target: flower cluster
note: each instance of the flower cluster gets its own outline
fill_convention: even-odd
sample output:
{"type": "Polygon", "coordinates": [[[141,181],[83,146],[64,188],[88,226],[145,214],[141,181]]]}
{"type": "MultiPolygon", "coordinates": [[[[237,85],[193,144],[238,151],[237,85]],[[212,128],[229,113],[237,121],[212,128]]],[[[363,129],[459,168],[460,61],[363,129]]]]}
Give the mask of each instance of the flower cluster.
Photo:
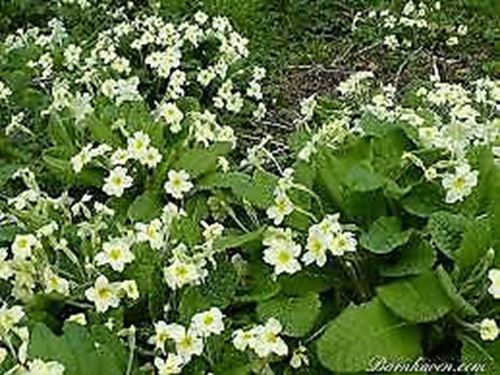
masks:
{"type": "Polygon", "coordinates": [[[235,348],[241,351],[245,351],[248,348],[255,352],[258,356],[263,358],[273,354],[279,356],[286,356],[288,353],[288,348],[283,339],[279,336],[282,330],[282,327],[279,321],[274,318],[270,318],[264,325],[257,325],[248,330],[238,330],[233,333],[233,344],[235,348]]]}
{"type": "Polygon", "coordinates": [[[361,34],[362,31],[373,29],[377,29],[382,44],[387,51],[402,51],[415,50],[424,46],[428,46],[433,42],[443,43],[445,47],[453,47],[459,45],[460,41],[468,32],[468,27],[463,24],[456,25],[450,22],[446,17],[442,17],[442,7],[439,1],[435,2],[430,6],[423,1],[416,3],[411,0],[409,0],[401,8],[395,9],[388,8],[380,10],[371,10],[364,14],[360,13],[356,14],[353,27],[354,35],[361,34]]]}
{"type": "Polygon", "coordinates": [[[304,248],[308,251],[303,253],[301,258],[302,249],[301,245],[294,241],[294,232],[289,228],[285,229],[270,227],[266,233],[262,244],[267,247],[264,251],[264,261],[274,267],[274,271],[276,275],[283,273],[293,274],[301,270],[300,258],[305,265],[315,264],[321,268],[326,264],[328,252],[335,256],[341,256],[349,252],[355,252],[357,247],[357,241],[354,234],[350,231],[343,229],[339,221],[339,214],[325,216],[320,223],[312,225],[308,230],[307,243],[304,248]]]}
{"type": "Polygon", "coordinates": [[[166,358],[156,357],[154,362],[159,374],[180,374],[183,366],[190,362],[192,357],[201,355],[204,347],[204,340],[212,335],[219,335],[224,331],[223,314],[218,308],[211,308],[209,310],[195,314],[192,318],[188,328],[176,323],[167,324],[165,321],[159,321],[154,324],[155,330],[155,335],[151,337],[150,342],[155,344],[155,348],[160,350],[162,354],[165,354],[165,345],[168,340],[172,340],[175,345],[176,353],[169,353],[166,358]]]}

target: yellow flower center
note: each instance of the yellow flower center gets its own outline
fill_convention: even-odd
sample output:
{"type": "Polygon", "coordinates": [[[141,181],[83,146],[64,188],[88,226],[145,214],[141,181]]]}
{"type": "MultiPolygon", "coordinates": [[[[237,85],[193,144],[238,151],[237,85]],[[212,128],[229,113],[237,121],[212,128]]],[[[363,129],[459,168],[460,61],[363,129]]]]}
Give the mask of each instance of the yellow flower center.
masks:
{"type": "Polygon", "coordinates": [[[112,181],[113,184],[117,186],[119,186],[123,184],[123,178],[120,176],[113,176],[112,181]]]}
{"type": "Polygon", "coordinates": [[[464,178],[462,177],[457,177],[453,183],[454,188],[458,190],[462,190],[464,188],[465,184],[466,183],[464,178]]]}
{"type": "Polygon", "coordinates": [[[116,247],[112,248],[109,254],[109,258],[112,260],[116,261],[120,259],[122,254],[121,248],[119,247],[116,247]]]}
{"type": "Polygon", "coordinates": [[[282,250],[278,253],[277,259],[279,263],[284,264],[288,263],[291,259],[291,256],[288,251],[282,250]]]}
{"type": "Polygon", "coordinates": [[[109,298],[111,295],[111,290],[107,287],[102,287],[97,290],[97,295],[99,298],[100,299],[109,299],[109,298]]]}
{"type": "Polygon", "coordinates": [[[203,320],[203,324],[207,326],[209,326],[214,323],[214,318],[210,315],[206,315],[203,320]]]}

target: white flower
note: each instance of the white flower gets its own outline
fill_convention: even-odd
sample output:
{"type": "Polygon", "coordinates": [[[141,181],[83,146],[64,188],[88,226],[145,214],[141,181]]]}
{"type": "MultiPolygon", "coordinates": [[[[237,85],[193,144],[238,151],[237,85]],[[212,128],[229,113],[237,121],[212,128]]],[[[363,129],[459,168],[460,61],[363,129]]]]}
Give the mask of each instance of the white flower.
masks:
{"type": "Polygon", "coordinates": [[[150,338],[149,342],[155,344],[156,349],[160,349],[163,351],[166,340],[172,338],[172,332],[181,329],[183,327],[175,323],[173,324],[168,324],[164,321],[159,321],[154,323],[155,335],[150,338]]]}
{"type": "Polygon", "coordinates": [[[5,100],[9,97],[12,93],[10,89],[4,82],[0,81],[0,101],[5,100]]]}
{"type": "Polygon", "coordinates": [[[162,229],[163,223],[158,219],[153,219],[149,224],[137,223],[135,227],[138,232],[137,235],[137,240],[140,242],[148,241],[152,249],[159,249],[163,246],[164,242],[164,234],[162,229]]]}
{"type": "Polygon", "coordinates": [[[158,149],[154,147],[149,147],[146,151],[144,155],[140,158],[140,163],[150,168],[155,168],[161,161],[162,160],[162,156],[158,149]]]}
{"type": "Polygon", "coordinates": [[[109,241],[103,244],[103,251],[99,252],[95,257],[96,264],[100,266],[105,264],[109,264],[112,269],[119,272],[123,271],[126,264],[131,263],[135,258],[133,254],[130,250],[130,246],[128,240],[123,238],[114,238],[109,241]]]}
{"type": "Polygon", "coordinates": [[[16,236],[12,245],[11,250],[15,259],[23,260],[31,257],[33,248],[40,247],[41,245],[37,238],[31,234],[25,235],[16,235],[16,236]]]}
{"type": "Polygon", "coordinates": [[[307,350],[304,346],[300,345],[293,353],[289,363],[292,368],[296,369],[301,368],[302,364],[309,365],[309,359],[306,354],[307,350]]]}
{"type": "Polygon", "coordinates": [[[390,49],[392,50],[396,50],[399,45],[399,42],[396,36],[392,34],[385,37],[383,43],[386,46],[390,49]]]}
{"type": "Polygon", "coordinates": [[[345,231],[347,232],[340,232],[335,235],[330,243],[329,249],[332,253],[334,255],[338,256],[342,255],[346,252],[352,252],[356,251],[357,241],[353,233],[345,231]]]}
{"type": "Polygon", "coordinates": [[[92,149],[92,145],[88,144],[77,154],[71,158],[70,162],[75,173],[80,173],[84,166],[89,163],[92,159],[92,155],[91,153],[92,149]]]}
{"type": "Polygon", "coordinates": [[[273,353],[279,356],[286,356],[288,353],[288,348],[286,344],[283,339],[278,336],[281,333],[282,327],[278,320],[274,318],[270,318],[265,325],[256,331],[257,336],[255,342],[254,349],[256,353],[259,357],[266,357],[273,353]]]}
{"type": "Polygon", "coordinates": [[[80,56],[82,52],[82,48],[73,44],[70,44],[64,51],[64,56],[65,64],[68,70],[72,70],[79,65],[80,60],[80,56]]]}
{"type": "Polygon", "coordinates": [[[204,87],[208,86],[210,83],[216,76],[214,69],[210,68],[206,69],[204,69],[199,71],[197,75],[197,81],[204,87]]]}
{"type": "Polygon", "coordinates": [[[458,45],[459,41],[457,37],[455,36],[451,36],[451,37],[447,39],[446,44],[449,46],[454,46],[458,45]]]}
{"type": "Polygon", "coordinates": [[[500,331],[495,321],[495,320],[486,318],[482,320],[480,324],[479,329],[480,336],[483,341],[493,341],[497,338],[500,333],[500,331]]]}
{"type": "Polygon", "coordinates": [[[285,217],[292,213],[294,209],[294,205],[285,193],[278,191],[275,198],[274,205],[268,208],[266,212],[269,218],[274,221],[274,225],[278,225],[282,223],[285,217]]]}
{"type": "Polygon", "coordinates": [[[270,247],[264,250],[264,261],[274,267],[275,274],[278,275],[284,272],[289,274],[293,274],[297,272],[302,268],[297,258],[299,257],[301,250],[301,246],[292,241],[278,241],[270,247]]]}
{"type": "Polygon", "coordinates": [[[166,124],[170,126],[170,130],[174,133],[178,133],[181,129],[181,123],[184,117],[183,112],[179,109],[175,103],[163,103],[158,109],[159,116],[164,120],[166,124]]]}
{"type": "Polygon", "coordinates": [[[312,226],[309,231],[306,248],[308,250],[302,257],[303,262],[307,265],[315,262],[319,267],[324,266],[327,260],[326,252],[332,239],[332,235],[327,235],[320,230],[317,226],[312,226]]]}
{"type": "Polygon", "coordinates": [[[12,263],[9,259],[7,261],[8,253],[6,248],[0,248],[0,279],[5,280],[7,280],[14,275],[14,271],[12,267],[12,263]]]}
{"type": "Polygon", "coordinates": [[[111,156],[110,160],[112,165],[125,165],[128,160],[130,156],[128,151],[124,149],[117,149],[111,156]]]}
{"type": "Polygon", "coordinates": [[[235,331],[234,331],[232,335],[233,340],[233,344],[236,349],[242,351],[246,350],[247,347],[253,348],[255,345],[256,336],[254,330],[249,330],[245,331],[240,329],[235,331]]]}
{"type": "Polygon", "coordinates": [[[207,337],[213,334],[218,335],[222,333],[224,329],[224,325],[223,320],[224,315],[222,313],[219,309],[214,307],[207,311],[195,314],[192,318],[191,323],[191,328],[198,334],[203,337],[207,337]]]}
{"type": "Polygon", "coordinates": [[[453,174],[448,173],[443,177],[442,184],[446,191],[446,195],[445,202],[451,204],[456,202],[461,201],[472,192],[472,188],[476,186],[478,182],[478,171],[470,171],[470,166],[467,164],[463,164],[455,168],[455,173],[453,174]]]}
{"type": "Polygon", "coordinates": [[[49,268],[47,268],[44,273],[45,289],[45,293],[50,293],[54,292],[63,295],[69,295],[69,282],[65,279],[57,275],[49,268]]]}
{"type": "Polygon", "coordinates": [[[140,297],[139,292],[137,284],[135,280],[124,280],[118,284],[118,289],[127,296],[127,298],[131,299],[132,300],[136,300],[140,297]]]}
{"type": "Polygon", "coordinates": [[[68,317],[67,322],[73,322],[80,325],[85,326],[87,325],[87,321],[86,317],[84,313],[76,313],[78,314],[74,314],[68,317]]]}
{"type": "Polygon", "coordinates": [[[208,224],[203,221],[201,223],[204,228],[204,230],[202,234],[204,238],[207,243],[211,244],[221,236],[223,232],[224,228],[224,226],[219,223],[208,224]]]}
{"type": "Polygon", "coordinates": [[[189,361],[193,355],[199,356],[203,350],[203,340],[197,336],[196,332],[191,329],[186,330],[183,326],[178,325],[177,329],[171,330],[170,335],[175,343],[177,354],[181,356],[185,363],[189,361]]]}
{"type": "Polygon", "coordinates": [[[142,159],[145,155],[147,153],[148,147],[150,143],[150,139],[148,135],[141,131],[134,133],[132,137],[127,140],[128,147],[127,149],[130,157],[137,159],[142,159]]]}
{"type": "Polygon", "coordinates": [[[168,173],[168,180],[165,184],[164,187],[167,193],[171,195],[177,199],[182,199],[185,193],[189,192],[193,188],[193,184],[190,181],[190,176],[186,171],[182,170],[179,171],[171,170],[168,173]]]}
{"type": "Polygon", "coordinates": [[[194,16],[194,20],[201,25],[205,23],[208,19],[208,15],[201,11],[197,11],[194,16]]]}
{"type": "Polygon", "coordinates": [[[119,297],[117,293],[117,286],[113,283],[109,283],[108,279],[104,275],[100,275],[95,282],[94,287],[89,288],[85,291],[85,295],[87,299],[95,304],[97,312],[105,312],[111,307],[115,308],[119,306],[120,301],[119,297]]]}
{"type": "Polygon", "coordinates": [[[496,299],[500,299],[500,269],[491,269],[488,273],[488,277],[491,282],[491,284],[488,289],[488,292],[496,299]]]}
{"type": "Polygon", "coordinates": [[[171,289],[177,289],[187,284],[196,284],[200,281],[201,276],[198,271],[198,267],[194,263],[190,262],[184,262],[176,259],[172,264],[164,269],[165,280],[171,289]]]}
{"type": "Polygon", "coordinates": [[[16,324],[20,322],[25,315],[24,311],[23,311],[22,307],[16,305],[9,308],[8,306],[4,305],[0,309],[0,333],[4,335],[8,333],[16,324]]]}
{"type": "Polygon", "coordinates": [[[121,167],[117,167],[113,169],[105,180],[105,183],[103,187],[104,192],[109,195],[120,197],[123,195],[125,189],[131,187],[133,182],[133,178],[127,175],[127,169],[121,167]]]}
{"type": "Polygon", "coordinates": [[[40,359],[35,359],[28,363],[28,370],[25,375],[63,375],[65,370],[64,366],[58,362],[55,361],[45,362],[40,359]]]}
{"type": "Polygon", "coordinates": [[[162,375],[179,374],[181,373],[184,362],[182,357],[173,353],[169,353],[166,360],[158,357],[154,359],[154,364],[158,371],[158,375],[162,375]]]}

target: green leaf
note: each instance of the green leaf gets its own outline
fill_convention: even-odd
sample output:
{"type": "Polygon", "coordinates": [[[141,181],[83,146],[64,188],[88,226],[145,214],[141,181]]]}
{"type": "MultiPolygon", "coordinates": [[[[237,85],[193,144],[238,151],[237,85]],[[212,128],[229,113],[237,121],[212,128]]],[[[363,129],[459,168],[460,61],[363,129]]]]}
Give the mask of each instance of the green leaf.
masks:
{"type": "Polygon", "coordinates": [[[329,274],[327,270],[323,269],[307,268],[293,275],[284,275],[279,277],[279,283],[284,294],[293,296],[307,294],[313,292],[320,293],[332,288],[332,283],[333,275],[329,274]]]}
{"type": "MultiPolygon", "coordinates": [[[[488,375],[500,375],[500,340],[496,340],[492,342],[479,342],[468,336],[462,337],[462,361],[467,364],[485,366],[481,369],[477,367],[477,373],[488,375]]],[[[470,371],[475,373],[476,371],[470,371]]]]}
{"type": "Polygon", "coordinates": [[[377,294],[386,306],[403,319],[408,321],[417,323],[422,322],[427,322],[439,319],[449,312],[453,306],[452,302],[443,288],[439,280],[433,272],[428,272],[420,275],[391,283],[377,288],[377,294]]]}
{"type": "Polygon", "coordinates": [[[369,251],[379,254],[383,254],[391,252],[396,248],[405,244],[409,239],[411,234],[411,230],[402,231],[398,217],[381,217],[372,224],[368,232],[364,233],[363,234],[360,239],[360,244],[369,251]]]}
{"type": "Polygon", "coordinates": [[[280,289],[280,284],[270,278],[266,270],[265,264],[261,261],[257,261],[253,262],[249,262],[243,280],[243,289],[238,291],[238,299],[244,302],[259,302],[271,298],[279,293],[280,289]]]}
{"type": "Polygon", "coordinates": [[[431,269],[436,259],[436,253],[428,241],[419,237],[415,237],[410,240],[409,243],[402,247],[398,252],[396,260],[390,263],[384,263],[381,267],[380,272],[383,276],[398,277],[419,274],[427,270],[431,269]]]}
{"type": "Polygon", "coordinates": [[[427,227],[427,229],[431,235],[432,241],[438,248],[440,250],[450,258],[454,257],[453,253],[459,248],[462,238],[462,234],[465,229],[468,222],[466,218],[461,215],[452,214],[444,211],[440,211],[431,215],[427,227]]]}
{"type": "Polygon", "coordinates": [[[460,294],[454,284],[450,276],[442,266],[439,266],[436,271],[436,274],[444,290],[448,296],[452,301],[454,305],[454,309],[464,316],[475,316],[479,314],[475,307],[466,301],[460,294]]]}
{"type": "Polygon", "coordinates": [[[256,310],[258,316],[261,321],[265,321],[270,318],[275,317],[283,326],[283,334],[294,337],[302,337],[311,331],[319,315],[321,308],[321,303],[317,294],[313,293],[309,293],[304,295],[295,297],[290,297],[282,295],[266,301],[259,303],[256,310]]]}
{"type": "Polygon", "coordinates": [[[417,327],[409,324],[405,324],[394,315],[376,297],[369,302],[358,306],[352,305],[343,310],[341,314],[330,323],[326,331],[317,342],[317,353],[320,361],[325,367],[334,372],[358,372],[370,371],[370,367],[373,363],[373,358],[382,357],[389,362],[404,362],[413,360],[420,356],[422,351],[420,344],[420,333],[417,327]]]}
{"type": "Polygon", "coordinates": [[[443,199],[439,189],[435,186],[427,183],[422,183],[413,187],[403,198],[401,202],[403,208],[408,212],[416,216],[423,217],[428,217],[438,211],[443,209],[443,199]]]}
{"type": "Polygon", "coordinates": [[[230,152],[231,148],[230,144],[224,143],[220,143],[207,148],[196,148],[183,152],[181,157],[174,164],[173,169],[180,170],[185,170],[194,178],[202,175],[210,171],[215,171],[217,164],[217,160],[220,156],[224,156],[230,152]]]}
{"type": "Polygon", "coordinates": [[[226,235],[221,237],[215,241],[215,248],[222,250],[240,248],[246,244],[256,242],[260,242],[263,234],[263,229],[259,229],[259,230],[239,235],[226,235]]]}
{"type": "MultiPolygon", "coordinates": [[[[31,358],[40,358],[47,361],[56,361],[64,365],[65,369],[64,375],[86,375],[90,374],[101,375],[124,375],[126,368],[126,362],[123,362],[123,356],[116,353],[118,348],[110,348],[106,345],[101,345],[98,351],[94,345],[95,340],[87,330],[87,328],[71,323],[64,326],[64,331],[63,335],[59,336],[54,335],[51,330],[42,324],[37,324],[32,331],[29,349],[29,354],[31,358]]],[[[117,341],[113,345],[118,345],[117,341]]]]}
{"type": "Polygon", "coordinates": [[[461,272],[469,270],[475,266],[483,258],[485,254],[493,245],[491,229],[487,219],[481,220],[478,219],[468,225],[463,234],[463,237],[459,248],[454,253],[454,259],[461,272]]]}
{"type": "Polygon", "coordinates": [[[199,186],[207,188],[223,188],[230,189],[236,197],[260,209],[267,209],[273,202],[274,195],[273,195],[276,184],[276,177],[271,174],[257,170],[253,177],[243,173],[238,172],[228,173],[215,173],[204,178],[200,182],[199,186]]]}
{"type": "Polygon", "coordinates": [[[385,180],[382,176],[374,172],[371,167],[368,163],[360,163],[351,167],[350,167],[344,177],[343,181],[346,186],[351,189],[355,191],[366,192],[376,190],[384,186],[385,180]]]}
{"type": "Polygon", "coordinates": [[[150,191],[148,191],[143,194],[135,199],[129,207],[127,214],[130,219],[134,222],[139,221],[146,222],[150,221],[159,215],[161,211],[161,201],[160,194],[150,191]]]}

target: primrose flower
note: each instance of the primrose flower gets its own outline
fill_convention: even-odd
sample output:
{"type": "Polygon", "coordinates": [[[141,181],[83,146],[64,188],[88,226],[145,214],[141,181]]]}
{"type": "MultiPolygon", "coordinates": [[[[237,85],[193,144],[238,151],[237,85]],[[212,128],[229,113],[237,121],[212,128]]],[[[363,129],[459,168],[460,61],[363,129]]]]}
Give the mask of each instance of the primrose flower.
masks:
{"type": "Polygon", "coordinates": [[[92,145],[90,144],[84,147],[81,151],[70,159],[70,161],[72,165],[73,171],[76,173],[80,173],[84,166],[88,164],[92,159],[92,145]]]}
{"type": "Polygon", "coordinates": [[[16,236],[12,245],[11,250],[15,259],[23,260],[31,257],[33,248],[42,246],[38,240],[35,236],[31,234],[25,235],[16,235],[16,236]]]}
{"type": "Polygon", "coordinates": [[[119,297],[117,293],[117,288],[114,283],[109,283],[108,279],[104,275],[100,275],[95,282],[94,287],[89,288],[85,291],[85,295],[87,299],[95,304],[97,312],[106,312],[110,307],[115,308],[119,306],[120,301],[119,297]]]}
{"type": "Polygon", "coordinates": [[[284,340],[278,335],[282,332],[282,327],[279,321],[274,318],[270,318],[264,326],[258,327],[255,331],[256,337],[253,349],[259,357],[266,357],[273,353],[279,356],[286,356],[288,353],[288,348],[284,340]]]}
{"type": "Polygon", "coordinates": [[[148,135],[141,131],[134,133],[132,137],[128,139],[127,144],[128,145],[127,149],[129,156],[136,159],[140,159],[144,157],[148,150],[148,147],[150,143],[150,139],[148,135]]]}
{"type": "Polygon", "coordinates": [[[338,256],[342,255],[347,252],[352,252],[356,251],[357,240],[352,232],[344,231],[346,232],[340,232],[335,235],[330,243],[329,249],[332,253],[334,255],[338,256]]]}
{"type": "Polygon", "coordinates": [[[476,186],[478,182],[478,171],[471,171],[469,164],[463,164],[455,168],[455,173],[453,174],[448,173],[443,177],[442,184],[446,192],[445,202],[451,204],[462,200],[472,192],[472,188],[476,186]]]}
{"type": "Polygon", "coordinates": [[[99,265],[109,264],[112,269],[119,272],[123,271],[126,264],[131,263],[135,258],[133,254],[130,250],[130,246],[127,240],[122,238],[114,238],[109,241],[103,244],[103,251],[99,252],[95,257],[96,264],[99,265]]]}
{"type": "Polygon", "coordinates": [[[85,326],[87,325],[87,321],[86,317],[84,313],[76,313],[78,314],[74,314],[68,317],[67,322],[73,322],[80,325],[85,326]]]}
{"type": "Polygon", "coordinates": [[[177,324],[175,330],[171,330],[170,335],[173,340],[174,340],[177,353],[179,355],[183,358],[184,362],[188,362],[192,356],[198,356],[202,354],[203,348],[203,342],[202,338],[198,336],[196,332],[191,328],[187,330],[182,326],[177,324]]]}
{"type": "Polygon", "coordinates": [[[0,81],[0,101],[5,100],[9,97],[12,93],[10,89],[4,82],[0,81]]]}
{"type": "Polygon", "coordinates": [[[264,250],[264,261],[274,267],[274,271],[276,275],[283,273],[293,274],[297,272],[302,268],[297,258],[300,256],[301,250],[301,246],[293,241],[280,240],[282,241],[277,241],[271,246],[264,250]]]}
{"type": "Polygon", "coordinates": [[[181,128],[181,123],[184,118],[183,112],[177,107],[175,103],[165,103],[160,106],[158,110],[160,118],[162,118],[165,122],[169,126],[172,133],[176,133],[180,132],[181,128]]]}
{"type": "Polygon", "coordinates": [[[285,217],[292,213],[294,209],[294,205],[288,197],[284,192],[278,191],[275,198],[274,205],[268,208],[266,212],[269,219],[273,220],[274,225],[280,225],[283,221],[285,217]]]}
{"type": "Polygon", "coordinates": [[[158,357],[155,358],[154,363],[158,371],[158,375],[162,375],[179,374],[182,372],[182,368],[184,364],[183,358],[177,354],[169,353],[166,360],[158,357]]]}
{"type": "Polygon", "coordinates": [[[154,168],[161,162],[162,158],[162,156],[158,149],[154,147],[149,147],[146,151],[144,155],[139,159],[140,163],[147,166],[149,168],[154,168]]]}
{"type": "Polygon", "coordinates": [[[45,292],[50,293],[54,292],[63,295],[69,295],[69,283],[65,278],[60,277],[56,274],[49,268],[47,268],[44,273],[45,288],[45,292]]]}
{"type": "Polygon", "coordinates": [[[127,175],[127,170],[122,167],[117,167],[113,169],[105,180],[105,183],[103,187],[103,191],[107,194],[111,196],[121,197],[126,189],[132,186],[133,178],[127,175]]]}
{"type": "Polygon", "coordinates": [[[483,341],[493,341],[497,338],[500,333],[500,331],[495,321],[495,320],[486,318],[482,320],[479,326],[479,330],[480,336],[483,341]]]}
{"type": "Polygon", "coordinates": [[[159,249],[163,246],[164,242],[163,223],[158,219],[153,219],[149,224],[137,223],[135,227],[137,231],[137,241],[142,242],[148,241],[152,249],[159,249]]]}
{"type": "Polygon", "coordinates": [[[224,329],[224,325],[223,320],[224,315],[222,313],[219,309],[214,307],[207,311],[202,312],[197,314],[192,317],[191,324],[191,328],[198,334],[203,337],[207,337],[213,334],[218,335],[222,333],[224,329]]]}
{"type": "Polygon", "coordinates": [[[488,274],[488,277],[491,282],[491,284],[488,289],[488,292],[496,299],[500,299],[500,269],[491,269],[488,274]]]}
{"type": "Polygon", "coordinates": [[[21,306],[13,306],[9,308],[7,305],[3,305],[0,309],[0,333],[3,335],[7,334],[10,330],[14,328],[15,325],[21,321],[25,314],[21,306]]]}
{"type": "Polygon", "coordinates": [[[60,363],[55,361],[45,362],[40,359],[35,359],[28,363],[28,371],[25,373],[28,375],[63,375],[65,371],[65,367],[60,363]]]}
{"type": "Polygon", "coordinates": [[[186,171],[182,170],[178,171],[170,170],[168,174],[168,180],[164,186],[166,192],[171,195],[176,199],[182,199],[185,193],[189,192],[193,188],[193,184],[190,181],[190,176],[186,171]]]}
{"type": "Polygon", "coordinates": [[[170,288],[174,289],[174,290],[182,287],[187,284],[197,284],[201,278],[198,268],[194,263],[190,262],[184,262],[176,259],[172,264],[164,269],[165,279],[170,288]]]}
{"type": "Polygon", "coordinates": [[[324,266],[327,260],[326,253],[332,240],[331,235],[326,235],[316,226],[314,226],[309,229],[309,232],[306,247],[307,251],[302,257],[303,262],[307,265],[312,263],[316,263],[320,267],[324,266]]]}

